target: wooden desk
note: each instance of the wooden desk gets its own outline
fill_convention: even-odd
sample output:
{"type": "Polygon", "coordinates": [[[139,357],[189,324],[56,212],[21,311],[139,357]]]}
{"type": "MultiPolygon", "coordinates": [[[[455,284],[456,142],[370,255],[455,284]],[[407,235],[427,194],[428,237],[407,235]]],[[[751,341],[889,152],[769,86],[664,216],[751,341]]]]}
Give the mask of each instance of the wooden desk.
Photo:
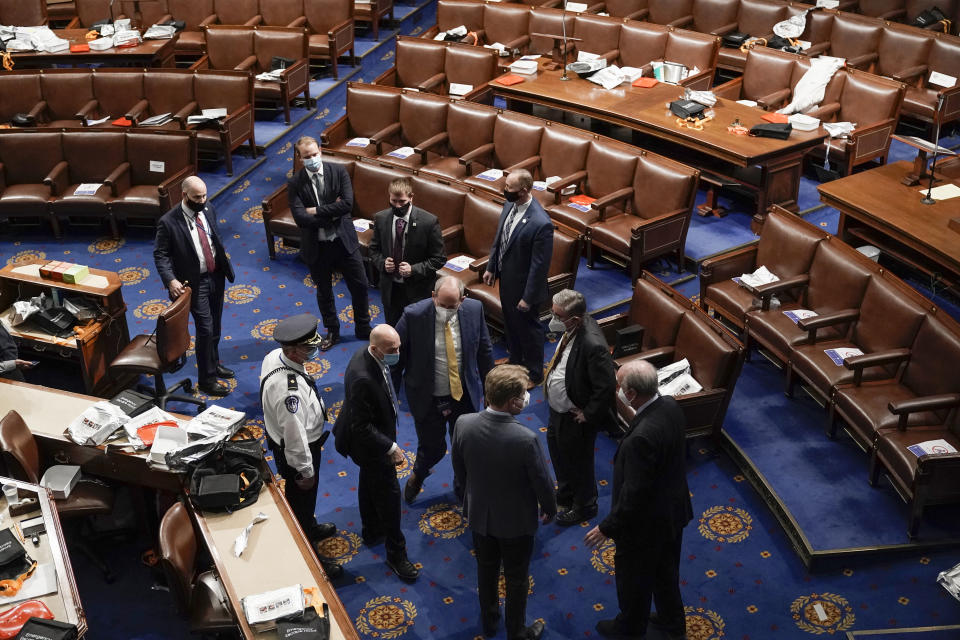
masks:
{"type": "Polygon", "coordinates": [[[758,233],[765,219],[767,208],[774,203],[796,212],[803,156],[827,137],[823,128],[808,132],[793,131],[787,140],[742,136],[729,133],[726,128],[737,118],[747,128],[763,123],[763,110],[720,98],[714,108],[715,118],[700,131],[677,127],[675,116],[670,113],[666,104],[683,96],[683,87],[661,83],[649,89],[637,88],[625,84],[609,91],[572,73],[569,81],[560,81],[561,71],[544,71],[542,60],[537,76],[524,76],[524,82],[509,86],[493,81],[489,83],[495,94],[512,103],[534,104],[566,111],[632,129],[635,133],[635,143],[742,185],[755,195],[757,204],[751,229],[758,233]]]}
{"type": "MultiPolygon", "coordinates": [[[[52,497],[47,490],[36,485],[0,476],[0,484],[13,484],[19,487],[22,500],[25,494],[33,494],[38,502],[38,508],[32,512],[12,517],[7,513],[8,506],[5,497],[0,496],[0,529],[8,528],[12,523],[42,515],[46,532],[40,535],[40,544],[36,547],[28,541],[23,544],[29,556],[40,565],[53,564],[57,582],[57,592],[36,598],[48,607],[56,620],[75,624],[81,637],[87,632],[87,622],[79,597],[71,564],[59,519],[52,497]]],[[[16,603],[8,605],[3,601],[9,599],[0,597],[0,610],[5,610],[16,603]]],[[[24,582],[24,589],[29,586],[31,578],[24,582]]]]}
{"type": "MultiPolygon", "coordinates": [[[[174,67],[174,48],[178,35],[172,38],[161,40],[145,40],[137,46],[76,53],[66,50],[54,53],[40,52],[24,52],[11,54],[17,68],[28,68],[45,67],[56,64],[62,64],[75,66],[82,64],[104,64],[110,66],[174,67]]],[[[90,42],[85,37],[89,29],[62,29],[53,31],[55,35],[74,44],[86,44],[90,42]]]]}
{"type": "MultiPolygon", "coordinates": [[[[878,247],[883,253],[932,277],[939,276],[941,284],[960,292],[960,235],[949,229],[949,221],[960,213],[960,198],[940,201],[932,205],[923,205],[920,185],[906,187],[901,181],[913,168],[912,162],[899,161],[823,184],[818,187],[822,202],[840,211],[838,234],[844,241],[854,244],[867,243],[878,247]]],[[[960,178],[954,178],[953,183],[960,185],[960,178]]]]}
{"type": "Polygon", "coordinates": [[[40,278],[38,268],[48,260],[30,260],[3,267],[0,271],[0,318],[17,341],[22,359],[45,358],[61,361],[65,359],[79,362],[86,391],[91,394],[109,397],[125,385],[126,380],[112,379],[108,371],[109,364],[130,341],[120,280],[115,272],[90,269],[90,275],[99,277],[97,283],[90,277],[81,286],[40,278]],[[9,323],[14,301],[25,300],[45,292],[49,295],[53,289],[61,295],[81,295],[95,299],[104,311],[100,318],[75,327],[73,336],[60,338],[24,327],[16,328],[9,323]]]}
{"type": "MultiPolygon", "coordinates": [[[[358,636],[347,613],[321,568],[319,562],[264,462],[264,487],[256,504],[231,514],[194,514],[228,594],[239,626],[247,638],[276,638],[276,632],[254,633],[244,619],[239,600],[245,596],[299,583],[304,587],[317,586],[331,613],[331,640],[357,640],[358,636]],[[247,549],[239,559],[232,555],[233,541],[260,510],[269,515],[268,520],[254,527],[247,549]]],[[[66,439],[64,432],[70,420],[100,399],[19,382],[0,379],[0,411],[17,410],[37,438],[42,456],[62,464],[78,464],[88,472],[123,482],[179,493],[183,490],[182,476],[147,465],[146,455],[115,451],[107,453],[103,447],[90,447],[78,445],[66,439]]]]}

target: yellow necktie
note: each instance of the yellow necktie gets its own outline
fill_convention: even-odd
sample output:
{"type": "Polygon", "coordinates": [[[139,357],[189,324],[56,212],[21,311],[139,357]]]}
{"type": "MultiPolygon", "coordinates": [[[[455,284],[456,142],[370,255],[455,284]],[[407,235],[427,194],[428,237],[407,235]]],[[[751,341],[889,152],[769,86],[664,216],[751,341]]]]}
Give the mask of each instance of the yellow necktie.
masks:
{"type": "Polygon", "coordinates": [[[448,365],[448,373],[451,397],[458,402],[462,398],[463,392],[452,331],[449,322],[444,325],[445,329],[445,336],[446,354],[448,365]]]}
{"type": "Polygon", "coordinates": [[[568,343],[571,334],[565,331],[556,350],[548,365],[546,374],[542,384],[545,390],[546,389],[547,379],[552,372],[556,364],[558,364],[559,359],[568,343]]]}

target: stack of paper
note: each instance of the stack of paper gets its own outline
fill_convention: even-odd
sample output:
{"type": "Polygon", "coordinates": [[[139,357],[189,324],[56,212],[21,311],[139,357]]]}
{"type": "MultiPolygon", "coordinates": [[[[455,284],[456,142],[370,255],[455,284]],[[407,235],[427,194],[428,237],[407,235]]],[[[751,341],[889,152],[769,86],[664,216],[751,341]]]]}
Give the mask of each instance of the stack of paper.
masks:
{"type": "Polygon", "coordinates": [[[455,272],[461,272],[468,268],[474,260],[473,256],[465,255],[461,255],[449,259],[445,264],[444,267],[455,272]]]}
{"type": "Polygon", "coordinates": [[[129,419],[120,407],[107,401],[103,401],[95,403],[69,424],[67,430],[67,435],[75,442],[82,445],[98,446],[107,440],[113,433],[124,425],[129,419]]]}
{"type": "Polygon", "coordinates": [[[473,90],[473,85],[458,83],[453,83],[451,82],[449,86],[448,93],[453,96],[462,96],[467,94],[473,90]]]}
{"type": "Polygon", "coordinates": [[[138,435],[138,430],[147,425],[162,422],[172,422],[176,424],[181,424],[181,422],[171,414],[155,406],[130,419],[124,426],[124,430],[129,441],[137,449],[141,449],[146,448],[138,435]]]}
{"type": "Polygon", "coordinates": [[[235,432],[245,417],[246,413],[214,405],[208,408],[187,423],[186,432],[193,436],[206,437],[235,432]]]}
{"type": "Polygon", "coordinates": [[[249,624],[257,624],[275,620],[279,618],[298,614],[303,612],[305,605],[303,591],[300,583],[288,587],[253,595],[246,596],[242,600],[242,607],[246,618],[249,624]]]}
{"type": "Polygon", "coordinates": [[[413,155],[415,151],[412,147],[406,146],[395,149],[385,155],[400,159],[405,159],[413,155]]]}
{"type": "Polygon", "coordinates": [[[499,169],[489,169],[476,175],[477,178],[493,182],[498,180],[503,177],[503,171],[499,169]]]}
{"type": "Polygon", "coordinates": [[[175,35],[176,31],[175,27],[168,25],[164,25],[154,24],[147,29],[143,36],[146,39],[170,39],[175,35]]]}
{"type": "Polygon", "coordinates": [[[538,62],[535,60],[526,60],[520,59],[512,63],[509,67],[514,73],[528,74],[533,74],[537,72],[538,68],[538,62]]]}
{"type": "Polygon", "coordinates": [[[939,455],[957,453],[957,449],[944,439],[938,439],[919,443],[909,446],[908,450],[918,456],[927,455],[939,455]]]}
{"type": "Polygon", "coordinates": [[[139,126],[159,126],[168,122],[172,119],[172,113],[168,112],[166,113],[158,114],[149,118],[140,121],[139,126]]]}

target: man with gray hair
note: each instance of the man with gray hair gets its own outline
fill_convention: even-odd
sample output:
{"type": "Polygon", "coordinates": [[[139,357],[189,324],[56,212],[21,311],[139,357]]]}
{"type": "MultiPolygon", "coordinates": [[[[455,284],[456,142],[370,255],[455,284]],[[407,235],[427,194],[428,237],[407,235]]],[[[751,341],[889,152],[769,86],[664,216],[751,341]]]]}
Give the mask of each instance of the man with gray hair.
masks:
{"type": "Polygon", "coordinates": [[[500,279],[499,293],[504,321],[504,331],[510,363],[526,366],[533,384],[542,382],[545,332],[538,316],[541,306],[548,298],[547,276],[552,256],[554,225],[537,200],[531,196],[533,180],[528,170],[520,169],[510,172],[506,179],[504,193],[505,202],[483,277],[483,284],[491,286],[500,279]]]}
{"type": "Polygon", "coordinates": [[[682,531],[693,515],[685,470],[685,418],[673,397],[660,397],[657,391],[657,371],[648,361],[634,360],[622,366],[616,373],[620,400],[636,411],[628,431],[615,453],[611,511],[603,521],[586,534],[585,543],[591,547],[598,547],[610,537],[615,541],[616,588],[620,611],[616,618],[598,622],[596,630],[605,637],[644,637],[649,622],[663,631],[673,640],[685,639],[685,616],[679,584],[679,567],[682,531]],[[650,616],[651,598],[655,601],[657,614],[650,616]]]}
{"type": "Polygon", "coordinates": [[[598,430],[610,431],[616,428],[615,404],[616,384],[613,360],[607,343],[595,319],[587,313],[586,302],[583,294],[571,289],[564,289],[554,295],[550,330],[562,334],[555,352],[547,368],[544,391],[549,407],[547,438],[550,455],[558,484],[556,497],[558,505],[563,510],[557,517],[557,524],[564,526],[574,525],[593,518],[597,513],[597,495],[594,454],[595,441],[598,430]]]}

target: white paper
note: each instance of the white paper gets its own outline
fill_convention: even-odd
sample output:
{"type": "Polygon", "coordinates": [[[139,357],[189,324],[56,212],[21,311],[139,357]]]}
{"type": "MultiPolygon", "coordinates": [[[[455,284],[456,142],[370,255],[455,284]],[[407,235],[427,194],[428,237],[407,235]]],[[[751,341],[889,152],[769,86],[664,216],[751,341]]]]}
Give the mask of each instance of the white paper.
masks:
{"type": "Polygon", "coordinates": [[[365,219],[359,218],[354,218],[353,223],[356,230],[361,232],[366,231],[370,229],[372,225],[371,221],[365,219]]]}
{"type": "Polygon", "coordinates": [[[93,195],[103,186],[102,183],[80,183],[75,190],[74,195],[93,195]]]}
{"type": "Polygon", "coordinates": [[[171,118],[172,114],[173,113],[167,112],[168,113],[158,114],[149,118],[140,121],[140,126],[151,126],[163,124],[171,118]]]}
{"type": "Polygon", "coordinates": [[[817,0],[816,6],[826,8],[833,9],[839,7],[839,0],[817,0]]]}
{"type": "Polygon", "coordinates": [[[448,259],[444,266],[448,269],[455,272],[461,272],[468,268],[470,264],[474,261],[474,258],[468,255],[463,255],[448,259]]]}
{"type": "Polygon", "coordinates": [[[578,51],[577,62],[588,62],[599,58],[599,54],[596,54],[584,51],[578,51]]]}
{"type": "Polygon", "coordinates": [[[13,596],[2,598],[2,605],[5,607],[12,604],[41,597],[58,591],[58,586],[56,576],[56,566],[51,562],[49,563],[39,564],[30,579],[24,581],[22,588],[13,596]]]}
{"type": "Polygon", "coordinates": [[[699,392],[703,387],[691,376],[691,368],[688,360],[685,358],[665,366],[658,370],[658,390],[661,395],[678,396],[686,394],[699,392]]]}
{"type": "Polygon", "coordinates": [[[846,358],[863,355],[862,350],[854,347],[839,347],[841,348],[827,349],[823,352],[838,366],[843,366],[843,363],[846,358]]]}
{"type": "Polygon", "coordinates": [[[476,175],[477,178],[493,182],[498,180],[503,177],[503,170],[497,169],[489,169],[485,171],[476,175]]]}
{"type": "Polygon", "coordinates": [[[86,126],[95,126],[106,122],[111,119],[111,116],[107,116],[105,117],[91,120],[89,119],[86,120],[86,126]]]}
{"type": "Polygon", "coordinates": [[[386,154],[387,156],[396,158],[401,159],[405,159],[415,154],[415,150],[411,147],[407,146],[403,146],[393,150],[386,154]]]}
{"type": "Polygon", "coordinates": [[[212,405],[188,422],[186,426],[187,433],[194,436],[204,437],[217,436],[227,432],[232,432],[243,421],[246,416],[244,412],[234,410],[223,407],[212,405]]]}
{"type": "Polygon", "coordinates": [[[627,80],[616,65],[606,67],[595,73],[588,78],[589,81],[600,85],[605,89],[610,90],[615,88],[627,80]]]}
{"type": "Polygon", "coordinates": [[[957,82],[957,78],[937,71],[931,71],[930,75],[928,80],[930,84],[944,88],[949,88],[955,86],[957,82]]]}
{"type": "Polygon", "coordinates": [[[156,172],[163,173],[165,170],[165,161],[155,161],[151,160],[149,163],[149,172],[156,172]]]}
{"type": "Polygon", "coordinates": [[[304,608],[304,599],[302,587],[299,583],[288,587],[253,595],[247,596],[242,599],[242,605],[245,617],[250,625],[268,621],[302,612],[304,608]]]}
{"type": "Polygon", "coordinates": [[[907,448],[917,456],[926,455],[937,455],[957,453],[957,449],[944,439],[936,439],[915,444],[907,448]]]}
{"type": "Polygon", "coordinates": [[[740,280],[745,285],[756,288],[756,287],[778,281],[780,278],[771,272],[762,264],[759,268],[752,273],[748,274],[743,274],[740,276],[740,280]]]}
{"type": "Polygon", "coordinates": [[[173,422],[182,426],[182,422],[169,413],[154,406],[135,417],[131,418],[123,427],[129,441],[135,448],[140,449],[146,448],[137,433],[140,428],[148,424],[168,421],[173,422]]]}
{"type": "Polygon", "coordinates": [[[248,545],[250,533],[255,525],[268,519],[268,517],[264,512],[259,512],[247,526],[242,531],[239,536],[235,539],[233,552],[234,552],[235,557],[239,558],[248,545]]]}
{"type": "Polygon", "coordinates": [[[566,2],[566,10],[574,12],[582,13],[588,9],[588,3],[570,2],[566,2]]]}
{"type": "Polygon", "coordinates": [[[361,137],[355,137],[348,141],[345,146],[350,147],[364,147],[369,146],[370,142],[369,138],[361,137]]]}
{"type": "Polygon", "coordinates": [[[67,432],[71,440],[79,444],[97,446],[106,441],[110,435],[125,424],[129,419],[118,406],[106,401],[100,401],[90,406],[69,424],[67,432]]]}
{"type": "Polygon", "coordinates": [[[529,74],[537,73],[538,68],[538,63],[534,60],[525,60],[521,59],[512,63],[509,67],[514,73],[529,74]]]}
{"type": "Polygon", "coordinates": [[[225,108],[210,108],[206,109],[202,109],[201,112],[202,115],[209,118],[215,118],[226,117],[228,114],[228,110],[225,108]]]}
{"type": "Polygon", "coordinates": [[[520,60],[537,60],[542,56],[539,54],[529,54],[521,57],[520,60]]]}
{"type": "MultiPolygon", "coordinates": [[[[940,186],[934,187],[930,192],[931,197],[935,200],[946,200],[960,196],[960,187],[952,183],[948,183],[940,186]]],[[[927,189],[922,189],[921,191],[924,195],[927,193],[927,189]]]]}
{"type": "Polygon", "coordinates": [[[753,107],[757,107],[758,103],[756,101],[744,99],[742,100],[737,100],[736,103],[744,106],[753,107]]]}
{"type": "Polygon", "coordinates": [[[460,83],[450,83],[448,91],[450,95],[457,96],[462,96],[469,93],[473,90],[474,86],[472,85],[460,83]]]}
{"type": "Polygon", "coordinates": [[[150,450],[150,460],[155,463],[161,464],[165,464],[165,459],[166,453],[173,451],[182,447],[188,442],[188,435],[186,430],[177,427],[159,426],[153,444],[150,450]]]}
{"type": "Polygon", "coordinates": [[[818,314],[814,311],[806,309],[795,309],[782,312],[796,324],[799,320],[817,316],[818,314]]]}

